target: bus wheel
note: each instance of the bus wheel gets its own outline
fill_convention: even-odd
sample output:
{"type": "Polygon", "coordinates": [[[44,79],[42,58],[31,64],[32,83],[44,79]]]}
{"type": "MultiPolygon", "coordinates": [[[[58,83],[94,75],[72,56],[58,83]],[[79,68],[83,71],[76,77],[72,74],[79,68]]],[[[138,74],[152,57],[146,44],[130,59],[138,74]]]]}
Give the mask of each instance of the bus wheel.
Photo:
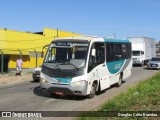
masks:
{"type": "Polygon", "coordinates": [[[88,96],[90,99],[94,97],[96,93],[96,85],[97,84],[93,83],[91,88],[90,93],[88,96]]]}
{"type": "Polygon", "coordinates": [[[141,64],[142,68],[145,63],[145,61],[142,61],[142,62],[141,64]]]}
{"type": "Polygon", "coordinates": [[[120,75],[118,83],[116,83],[116,87],[120,87],[122,83],[122,75],[120,75]]]}

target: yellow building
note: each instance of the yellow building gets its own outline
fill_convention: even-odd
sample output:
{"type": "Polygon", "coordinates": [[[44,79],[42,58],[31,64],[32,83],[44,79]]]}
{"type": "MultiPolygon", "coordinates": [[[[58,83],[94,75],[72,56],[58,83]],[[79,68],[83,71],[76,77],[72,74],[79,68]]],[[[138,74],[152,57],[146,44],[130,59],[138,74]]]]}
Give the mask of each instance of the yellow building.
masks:
{"type": "Polygon", "coordinates": [[[72,32],[67,32],[55,29],[44,28],[43,32],[38,32],[34,33],[26,32],[15,31],[6,29],[0,29],[0,55],[1,53],[0,62],[0,67],[1,69],[3,65],[3,69],[5,72],[12,70],[15,70],[16,68],[16,61],[19,56],[21,56],[23,61],[23,68],[27,69],[30,68],[34,68],[42,64],[43,58],[41,58],[41,53],[43,46],[48,44],[53,40],[58,37],[59,38],[71,36],[78,36],[81,34],[76,34],[72,32]],[[3,64],[2,66],[1,64],[2,59],[3,58],[3,64]],[[2,54],[4,56],[2,57],[2,54]]]}

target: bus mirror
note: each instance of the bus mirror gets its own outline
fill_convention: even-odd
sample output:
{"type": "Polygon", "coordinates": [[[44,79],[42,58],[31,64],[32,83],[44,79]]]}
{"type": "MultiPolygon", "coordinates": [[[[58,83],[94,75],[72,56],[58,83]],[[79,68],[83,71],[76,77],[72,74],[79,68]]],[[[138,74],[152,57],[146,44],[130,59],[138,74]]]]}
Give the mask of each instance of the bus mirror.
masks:
{"type": "Polygon", "coordinates": [[[41,55],[42,59],[44,56],[44,52],[42,50],[41,55]]]}
{"type": "Polygon", "coordinates": [[[96,50],[94,49],[92,49],[92,54],[91,52],[92,56],[94,56],[96,55],[96,50]]]}

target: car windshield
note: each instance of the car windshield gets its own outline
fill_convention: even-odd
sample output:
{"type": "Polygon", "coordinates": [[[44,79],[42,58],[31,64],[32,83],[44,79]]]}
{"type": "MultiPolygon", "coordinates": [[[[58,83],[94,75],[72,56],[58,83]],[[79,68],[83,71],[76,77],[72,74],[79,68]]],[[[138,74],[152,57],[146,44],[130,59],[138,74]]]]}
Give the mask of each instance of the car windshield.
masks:
{"type": "Polygon", "coordinates": [[[49,48],[46,56],[44,62],[44,64],[48,64],[46,65],[52,68],[61,70],[64,69],[76,69],[78,70],[80,68],[85,67],[87,55],[88,53],[88,46],[89,44],[85,42],[68,42],[65,41],[61,42],[52,42],[52,43],[49,48]]]}
{"type": "Polygon", "coordinates": [[[160,61],[160,58],[152,58],[151,61],[160,61]]]}
{"type": "Polygon", "coordinates": [[[140,51],[132,51],[133,56],[140,56],[140,51]]]}

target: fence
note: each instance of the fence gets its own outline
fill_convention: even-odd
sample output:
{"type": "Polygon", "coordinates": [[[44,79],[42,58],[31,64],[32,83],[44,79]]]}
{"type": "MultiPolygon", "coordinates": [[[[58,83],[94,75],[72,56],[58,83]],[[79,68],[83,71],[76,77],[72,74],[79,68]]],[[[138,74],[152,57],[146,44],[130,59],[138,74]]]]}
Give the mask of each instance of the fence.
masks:
{"type": "MultiPolygon", "coordinates": [[[[6,53],[10,52],[14,52],[12,51],[19,53],[17,55],[21,56],[19,57],[22,58],[23,54],[24,53],[28,52],[28,55],[32,57],[35,57],[35,67],[38,67],[38,57],[41,57],[41,52],[36,51],[36,49],[31,50],[33,51],[22,50],[18,49],[16,50],[2,49],[4,50],[0,49],[1,56],[0,59],[1,63],[0,61],[1,70],[1,74],[5,73],[4,72],[4,67],[5,67],[4,63],[6,62],[5,59],[5,53],[8,52],[6,53]]],[[[26,55],[25,53],[24,55],[26,55]]]]}

